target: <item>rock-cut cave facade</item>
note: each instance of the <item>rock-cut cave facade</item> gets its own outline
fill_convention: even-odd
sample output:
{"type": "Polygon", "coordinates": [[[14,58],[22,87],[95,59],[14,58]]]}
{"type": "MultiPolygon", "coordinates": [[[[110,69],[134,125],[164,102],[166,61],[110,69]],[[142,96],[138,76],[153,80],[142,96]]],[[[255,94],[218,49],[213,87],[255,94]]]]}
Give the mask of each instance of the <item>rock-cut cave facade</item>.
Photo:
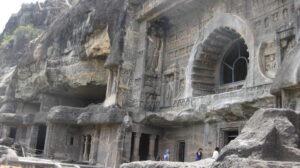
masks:
{"type": "MultiPolygon", "coordinates": [[[[73,7],[65,13],[55,16],[55,11],[46,13],[43,23],[50,22],[39,37],[28,45],[20,57],[13,55],[21,61],[15,62],[6,57],[1,58],[2,64],[0,89],[1,93],[0,134],[1,138],[9,137],[24,147],[28,153],[41,157],[72,162],[117,167],[122,163],[143,160],[157,160],[165,150],[169,148],[171,161],[194,161],[196,149],[202,148],[204,158],[210,157],[215,147],[222,148],[238,136],[246,121],[258,110],[264,108],[288,108],[300,111],[299,71],[299,50],[298,43],[300,19],[300,2],[290,0],[228,0],[224,1],[214,0],[128,0],[123,2],[114,0],[110,3],[93,1],[87,2],[72,2],[73,7]],[[111,18],[101,15],[101,11],[112,11],[111,18]]],[[[19,25],[28,17],[28,12],[42,10],[39,3],[22,7],[16,20],[19,25]]],[[[2,52],[7,55],[14,53],[7,49],[2,52]]],[[[16,39],[11,47],[18,49],[16,39]]]]}

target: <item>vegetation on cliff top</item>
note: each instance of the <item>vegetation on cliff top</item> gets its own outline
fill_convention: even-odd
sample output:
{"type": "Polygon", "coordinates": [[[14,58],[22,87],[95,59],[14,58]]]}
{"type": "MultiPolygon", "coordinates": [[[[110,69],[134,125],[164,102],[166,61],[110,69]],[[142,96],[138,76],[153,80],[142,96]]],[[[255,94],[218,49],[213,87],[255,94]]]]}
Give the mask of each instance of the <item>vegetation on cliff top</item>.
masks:
{"type": "Polygon", "coordinates": [[[39,36],[42,32],[42,30],[34,27],[33,25],[29,24],[30,25],[25,25],[19,26],[10,34],[4,34],[2,39],[0,45],[1,48],[6,46],[15,40],[16,40],[20,37],[25,36],[27,40],[28,39],[31,40],[39,36]]]}

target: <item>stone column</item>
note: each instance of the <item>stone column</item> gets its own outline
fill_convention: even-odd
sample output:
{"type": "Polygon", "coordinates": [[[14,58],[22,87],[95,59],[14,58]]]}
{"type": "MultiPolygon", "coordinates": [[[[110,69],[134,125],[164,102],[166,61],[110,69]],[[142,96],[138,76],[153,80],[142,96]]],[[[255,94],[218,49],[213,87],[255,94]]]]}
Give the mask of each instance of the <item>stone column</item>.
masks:
{"type": "Polygon", "coordinates": [[[52,142],[53,144],[52,139],[55,135],[54,128],[55,130],[55,125],[50,123],[47,123],[47,129],[46,133],[45,144],[44,155],[48,158],[54,158],[54,152],[52,144],[52,142]]]}
{"type": "Polygon", "coordinates": [[[9,135],[9,127],[4,125],[2,130],[3,130],[2,134],[2,138],[7,138],[9,135]]]}
{"type": "Polygon", "coordinates": [[[38,135],[39,127],[36,125],[32,125],[30,133],[30,139],[29,146],[31,149],[35,149],[36,147],[38,135]]]}
{"type": "Polygon", "coordinates": [[[84,161],[88,161],[88,155],[87,151],[88,143],[88,136],[84,136],[84,148],[83,159],[84,161]]]}
{"type": "Polygon", "coordinates": [[[48,157],[49,149],[49,140],[51,139],[49,139],[51,135],[50,136],[51,132],[51,125],[49,124],[47,124],[47,127],[45,141],[44,154],[47,158],[48,157]]]}
{"type": "Polygon", "coordinates": [[[149,151],[148,160],[155,160],[154,152],[155,150],[155,145],[156,135],[150,135],[149,146],[149,151]]]}
{"type": "Polygon", "coordinates": [[[134,136],[134,141],[133,156],[133,161],[138,161],[140,160],[139,153],[139,147],[140,143],[141,133],[136,133],[134,136]]]}
{"type": "Polygon", "coordinates": [[[95,164],[96,164],[97,159],[97,155],[98,149],[99,140],[100,130],[99,132],[98,128],[96,128],[93,135],[92,139],[91,150],[90,163],[95,164]]]}

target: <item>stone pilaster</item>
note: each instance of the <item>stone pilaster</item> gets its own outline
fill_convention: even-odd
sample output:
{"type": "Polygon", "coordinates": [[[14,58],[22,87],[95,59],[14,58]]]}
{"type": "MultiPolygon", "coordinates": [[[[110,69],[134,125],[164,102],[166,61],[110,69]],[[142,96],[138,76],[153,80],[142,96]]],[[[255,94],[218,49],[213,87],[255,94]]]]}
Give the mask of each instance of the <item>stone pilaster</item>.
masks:
{"type": "Polygon", "coordinates": [[[155,145],[156,135],[150,135],[149,147],[149,151],[148,160],[155,160],[154,153],[155,149],[155,145]]]}
{"type": "Polygon", "coordinates": [[[48,123],[47,126],[47,128],[45,142],[44,154],[47,158],[51,158],[55,157],[52,155],[54,154],[52,148],[52,137],[54,137],[55,136],[54,129],[55,128],[53,124],[48,123]]]}
{"type": "Polygon", "coordinates": [[[88,161],[88,155],[87,151],[88,147],[88,136],[84,136],[84,148],[83,159],[84,161],[88,161]]]}
{"type": "Polygon", "coordinates": [[[97,160],[97,155],[99,140],[100,131],[96,128],[96,130],[94,132],[92,139],[91,155],[90,156],[90,163],[95,164],[97,160]]]}
{"type": "Polygon", "coordinates": [[[35,149],[36,147],[38,134],[39,128],[37,125],[32,125],[30,133],[30,137],[29,146],[31,149],[35,149]]]}
{"type": "Polygon", "coordinates": [[[134,141],[133,156],[133,161],[138,161],[140,160],[139,153],[139,147],[140,143],[141,133],[136,133],[134,136],[134,141]]]}

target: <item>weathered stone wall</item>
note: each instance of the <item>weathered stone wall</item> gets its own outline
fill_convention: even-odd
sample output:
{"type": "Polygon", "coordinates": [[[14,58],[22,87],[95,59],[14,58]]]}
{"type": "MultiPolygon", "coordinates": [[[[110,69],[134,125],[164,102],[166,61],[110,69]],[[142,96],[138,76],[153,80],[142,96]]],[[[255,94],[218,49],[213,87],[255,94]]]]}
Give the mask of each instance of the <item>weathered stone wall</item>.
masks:
{"type": "Polygon", "coordinates": [[[195,161],[195,154],[199,148],[203,148],[203,158],[208,158],[212,157],[212,153],[215,147],[219,146],[223,147],[224,145],[222,141],[224,139],[222,130],[233,130],[240,131],[243,126],[243,122],[221,122],[217,123],[196,124],[175,128],[171,128],[165,129],[160,139],[159,152],[161,155],[165,149],[170,149],[171,153],[170,158],[171,161],[178,161],[178,148],[179,142],[185,142],[185,162],[191,162],[195,161]]]}
{"type": "Polygon", "coordinates": [[[82,138],[80,132],[80,128],[75,126],[69,125],[60,124],[56,124],[54,125],[48,125],[49,129],[47,129],[49,136],[47,140],[45,145],[47,146],[46,148],[47,150],[45,154],[50,158],[54,158],[56,159],[70,161],[79,161],[80,159],[81,150],[82,146],[82,142],[81,144],[82,138]],[[73,137],[74,139],[73,145],[70,145],[70,138],[73,137]],[[51,131],[48,130],[51,129],[51,131]]]}
{"type": "Polygon", "coordinates": [[[119,130],[119,126],[117,125],[112,125],[108,126],[105,126],[101,127],[99,138],[98,150],[97,157],[97,163],[104,166],[105,167],[114,167],[118,165],[117,161],[118,145],[118,134],[120,133],[119,130]]]}

